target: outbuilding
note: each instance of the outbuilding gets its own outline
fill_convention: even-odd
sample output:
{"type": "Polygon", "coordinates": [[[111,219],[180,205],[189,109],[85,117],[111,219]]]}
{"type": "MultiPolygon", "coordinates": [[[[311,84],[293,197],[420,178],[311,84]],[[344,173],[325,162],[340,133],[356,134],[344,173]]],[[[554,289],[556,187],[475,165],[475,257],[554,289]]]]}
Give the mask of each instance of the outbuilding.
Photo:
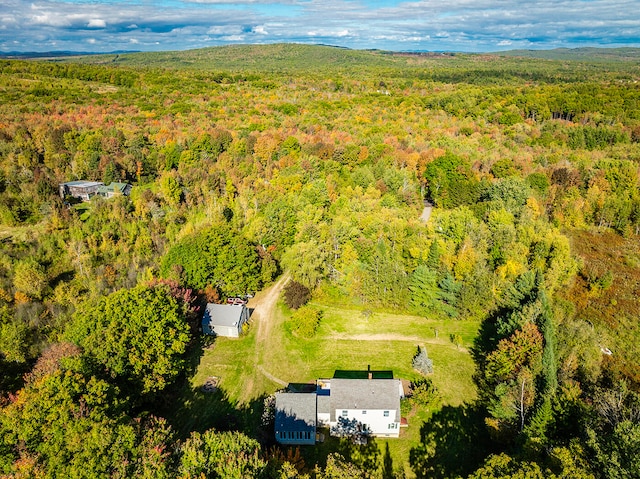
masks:
{"type": "Polygon", "coordinates": [[[239,337],[242,330],[243,325],[248,322],[249,316],[249,309],[244,305],[235,305],[208,303],[202,318],[202,329],[204,334],[211,335],[229,337],[239,337]]]}

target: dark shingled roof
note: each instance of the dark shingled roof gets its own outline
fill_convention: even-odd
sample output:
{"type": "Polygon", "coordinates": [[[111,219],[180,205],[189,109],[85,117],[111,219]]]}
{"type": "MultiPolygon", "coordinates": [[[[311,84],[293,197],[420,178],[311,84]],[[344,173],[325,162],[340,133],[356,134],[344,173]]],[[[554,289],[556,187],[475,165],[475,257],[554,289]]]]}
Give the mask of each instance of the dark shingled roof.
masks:
{"type": "Polygon", "coordinates": [[[279,431],[283,430],[290,431],[305,431],[316,426],[316,393],[276,393],[275,431],[279,431]]]}
{"type": "Polygon", "coordinates": [[[317,395],[317,414],[330,414],[331,410],[331,397],[328,395],[317,395]]]}

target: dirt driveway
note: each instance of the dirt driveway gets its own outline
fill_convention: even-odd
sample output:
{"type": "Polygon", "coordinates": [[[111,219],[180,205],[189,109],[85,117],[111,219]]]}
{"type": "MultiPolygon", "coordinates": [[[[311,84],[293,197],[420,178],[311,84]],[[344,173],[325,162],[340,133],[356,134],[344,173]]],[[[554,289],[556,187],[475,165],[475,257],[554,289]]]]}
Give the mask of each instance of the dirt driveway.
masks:
{"type": "Polygon", "coordinates": [[[247,306],[252,309],[251,321],[257,329],[256,336],[256,353],[254,356],[254,367],[270,380],[283,386],[287,386],[287,382],[277,378],[264,369],[263,364],[263,355],[266,348],[265,347],[271,334],[273,324],[275,307],[278,299],[284,287],[290,279],[289,273],[285,273],[276,283],[256,297],[251,299],[247,306]]]}

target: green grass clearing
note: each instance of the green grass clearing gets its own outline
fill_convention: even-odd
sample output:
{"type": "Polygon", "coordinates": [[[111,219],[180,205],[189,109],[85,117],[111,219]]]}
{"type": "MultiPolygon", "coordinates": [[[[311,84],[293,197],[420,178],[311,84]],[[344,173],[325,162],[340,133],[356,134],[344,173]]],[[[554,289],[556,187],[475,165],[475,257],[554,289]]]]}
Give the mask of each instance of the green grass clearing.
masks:
{"type": "MultiPolygon", "coordinates": [[[[260,398],[284,387],[272,378],[289,383],[307,383],[323,377],[332,377],[335,370],[366,369],[369,365],[373,370],[392,369],[396,378],[411,380],[420,376],[412,367],[411,361],[418,345],[423,343],[434,362],[434,371],[431,378],[441,394],[443,405],[457,406],[476,399],[475,385],[472,380],[474,364],[468,350],[477,332],[479,322],[447,320],[431,320],[415,316],[376,312],[364,315],[361,311],[313,303],[323,310],[323,318],[316,336],[311,339],[297,338],[290,333],[286,322],[290,313],[284,304],[279,303],[272,318],[270,333],[261,343],[257,341],[257,324],[253,323],[246,335],[238,339],[218,338],[212,346],[204,350],[197,370],[191,381],[192,391],[197,391],[210,376],[220,377],[220,387],[228,403],[239,409],[260,408],[260,398]],[[449,339],[452,334],[461,335],[463,343],[459,349],[449,339]]],[[[410,473],[408,464],[409,452],[420,440],[420,426],[434,411],[414,410],[409,416],[409,427],[403,429],[399,440],[377,440],[382,458],[387,442],[395,466],[402,466],[410,473]]],[[[339,446],[330,442],[304,453],[309,461],[316,461],[339,446]]],[[[185,427],[194,420],[178,419],[185,427]]]]}

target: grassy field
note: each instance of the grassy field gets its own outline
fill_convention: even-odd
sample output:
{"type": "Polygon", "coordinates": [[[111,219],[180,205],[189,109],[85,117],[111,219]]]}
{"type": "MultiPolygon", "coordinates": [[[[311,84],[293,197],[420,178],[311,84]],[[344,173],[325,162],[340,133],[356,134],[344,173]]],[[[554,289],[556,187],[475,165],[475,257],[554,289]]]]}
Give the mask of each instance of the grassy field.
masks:
{"type": "Polygon", "coordinates": [[[396,377],[410,379],[416,378],[418,374],[411,366],[411,360],[419,344],[426,346],[429,356],[434,360],[435,370],[432,378],[442,395],[444,404],[457,405],[475,398],[475,388],[471,379],[474,366],[466,347],[470,345],[479,326],[477,322],[429,320],[420,317],[377,313],[366,316],[355,310],[347,310],[315,304],[325,312],[316,338],[306,340],[295,337],[286,330],[287,312],[280,304],[273,319],[272,332],[264,343],[257,345],[255,326],[241,339],[218,338],[209,349],[205,350],[193,380],[193,387],[201,386],[209,375],[221,377],[221,385],[232,399],[240,403],[245,403],[265,393],[271,393],[282,386],[271,379],[268,374],[285,382],[309,382],[322,377],[331,377],[336,369],[392,369],[396,377]],[[464,344],[458,349],[449,339],[451,334],[460,334],[464,344]]]}
{"type": "MultiPolygon", "coordinates": [[[[287,383],[307,383],[323,377],[332,377],[335,369],[392,369],[396,378],[412,380],[420,375],[412,368],[411,361],[418,345],[424,345],[433,361],[435,371],[431,378],[441,394],[443,406],[455,407],[471,401],[475,398],[475,387],[472,381],[474,365],[467,349],[475,337],[479,324],[475,322],[447,320],[431,320],[415,316],[376,312],[365,314],[356,309],[345,309],[332,305],[313,303],[323,310],[323,318],[316,337],[309,339],[297,338],[288,331],[287,322],[290,311],[279,302],[271,321],[268,335],[259,339],[257,322],[253,322],[247,334],[239,339],[219,338],[209,347],[204,349],[191,383],[191,391],[185,401],[180,416],[203,414],[201,408],[207,408],[204,418],[190,417],[181,421],[186,429],[193,428],[199,420],[219,425],[220,415],[229,415],[228,407],[244,412],[245,430],[251,432],[251,422],[259,417],[263,397],[281,388],[287,383]],[[225,406],[221,407],[215,400],[199,390],[210,376],[218,377],[220,382],[219,399],[224,398],[225,406]],[[451,334],[461,335],[463,343],[459,348],[450,341],[451,334]]],[[[379,458],[385,453],[387,442],[394,464],[402,465],[409,474],[409,450],[420,442],[420,427],[434,411],[414,410],[408,415],[409,427],[402,430],[400,440],[377,440],[379,458]]],[[[304,452],[308,462],[323,462],[326,454],[339,448],[337,441],[328,440],[325,444],[304,452]]]]}

